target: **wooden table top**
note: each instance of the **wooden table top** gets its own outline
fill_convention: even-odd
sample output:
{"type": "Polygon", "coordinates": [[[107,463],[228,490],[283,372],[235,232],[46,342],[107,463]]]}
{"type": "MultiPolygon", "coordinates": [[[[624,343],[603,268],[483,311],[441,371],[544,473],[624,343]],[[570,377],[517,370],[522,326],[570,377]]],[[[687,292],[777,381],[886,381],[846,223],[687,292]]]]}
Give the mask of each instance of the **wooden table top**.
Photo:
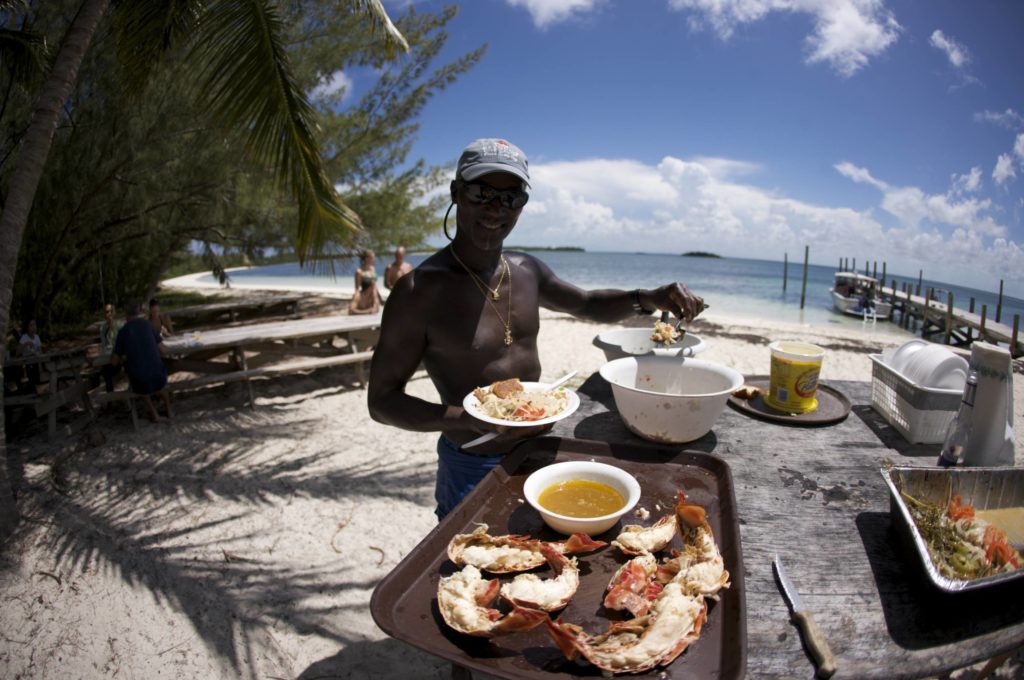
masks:
{"type": "MultiPolygon", "coordinates": [[[[195,332],[189,331],[164,339],[163,344],[166,352],[173,357],[182,357],[207,350],[243,347],[259,343],[315,337],[378,328],[381,322],[381,314],[369,315],[337,315],[252,324],[195,332]]],[[[104,354],[91,360],[91,366],[99,367],[110,363],[110,354],[104,354]]]]}
{"type": "MultiPolygon", "coordinates": [[[[899,465],[928,466],[935,464],[939,445],[910,445],[870,406],[871,382],[836,381],[828,383],[852,400],[852,412],[842,423],[821,427],[796,427],[758,420],[727,406],[710,433],[698,441],[676,447],[715,453],[729,463],[735,483],[745,569],[748,637],[748,678],[812,677],[813,669],[772,573],[771,562],[776,553],[784,559],[788,574],[825,634],[838,661],[837,678],[896,678],[935,675],[1010,651],[1024,642],[1024,584],[970,594],[947,595],[931,586],[915,555],[908,553],[893,530],[889,512],[889,496],[879,471],[885,459],[899,465]]],[[[556,424],[551,435],[616,442],[644,442],[627,430],[617,412],[609,385],[596,373],[578,391],[582,403],[576,414],[556,424]]]]}
{"type": "Polygon", "coordinates": [[[198,332],[188,332],[170,337],[164,340],[165,349],[172,354],[185,354],[206,349],[240,346],[261,342],[295,339],[377,328],[381,322],[381,314],[369,315],[337,315],[252,324],[198,332]]]}

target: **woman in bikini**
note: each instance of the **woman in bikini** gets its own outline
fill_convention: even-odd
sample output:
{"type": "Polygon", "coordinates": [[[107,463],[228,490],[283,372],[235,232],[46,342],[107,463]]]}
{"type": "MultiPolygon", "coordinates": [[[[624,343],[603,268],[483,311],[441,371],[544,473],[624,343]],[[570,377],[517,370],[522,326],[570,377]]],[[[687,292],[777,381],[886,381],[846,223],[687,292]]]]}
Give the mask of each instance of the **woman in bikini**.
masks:
{"type": "Polygon", "coordinates": [[[375,254],[372,250],[366,250],[362,253],[360,266],[355,273],[355,292],[349,306],[349,314],[375,314],[379,312],[381,307],[379,292],[376,285],[375,254]]]}

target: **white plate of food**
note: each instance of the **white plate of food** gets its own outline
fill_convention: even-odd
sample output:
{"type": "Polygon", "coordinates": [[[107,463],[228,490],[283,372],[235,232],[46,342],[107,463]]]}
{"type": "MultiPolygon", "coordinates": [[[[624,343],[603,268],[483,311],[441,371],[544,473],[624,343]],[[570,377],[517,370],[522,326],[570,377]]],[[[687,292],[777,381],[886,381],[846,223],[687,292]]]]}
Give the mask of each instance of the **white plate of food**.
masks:
{"type": "Polygon", "coordinates": [[[580,404],[579,396],[573,391],[562,387],[551,388],[550,383],[521,382],[515,378],[476,389],[464,397],[463,408],[477,419],[491,424],[513,427],[531,427],[554,423],[567,417],[576,411],[580,404]]]}

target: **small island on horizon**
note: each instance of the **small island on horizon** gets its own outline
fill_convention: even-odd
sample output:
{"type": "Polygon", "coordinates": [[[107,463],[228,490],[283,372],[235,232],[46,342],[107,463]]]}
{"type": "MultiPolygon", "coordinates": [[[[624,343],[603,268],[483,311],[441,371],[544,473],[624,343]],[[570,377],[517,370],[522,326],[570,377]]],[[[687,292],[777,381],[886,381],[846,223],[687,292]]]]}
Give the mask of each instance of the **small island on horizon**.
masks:
{"type": "Polygon", "coordinates": [[[698,257],[709,258],[722,259],[722,256],[713,253],[701,251],[690,251],[682,254],[683,257],[698,257]]]}
{"type": "Polygon", "coordinates": [[[573,246],[532,246],[510,245],[505,248],[511,250],[553,252],[586,252],[583,247],[573,246]]]}

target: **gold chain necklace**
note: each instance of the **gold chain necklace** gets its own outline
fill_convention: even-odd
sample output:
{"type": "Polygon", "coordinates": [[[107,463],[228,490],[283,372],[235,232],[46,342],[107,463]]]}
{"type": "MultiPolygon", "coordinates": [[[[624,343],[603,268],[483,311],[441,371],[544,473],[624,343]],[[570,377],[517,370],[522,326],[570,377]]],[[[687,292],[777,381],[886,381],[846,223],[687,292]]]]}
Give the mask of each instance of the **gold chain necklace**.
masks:
{"type": "Polygon", "coordinates": [[[489,286],[468,267],[458,256],[455,252],[453,246],[449,246],[451,253],[456,260],[467,272],[478,286],[486,289],[490,294],[491,298],[495,301],[499,300],[500,296],[500,289],[503,281],[506,275],[509,271],[509,266],[503,255],[501,257],[503,268],[497,284],[493,289],[489,286]]]}
{"type": "Polygon", "coordinates": [[[502,254],[501,258],[503,269],[497,287],[493,290],[479,279],[461,260],[454,251],[454,247],[449,246],[450,251],[460,265],[467,271],[476,286],[501,322],[505,330],[504,339],[504,345],[509,346],[514,342],[511,331],[512,283],[511,270],[507,261],[502,254]],[[507,318],[503,317],[494,301],[499,299],[499,290],[502,282],[507,275],[509,283],[508,297],[507,318]]]}

